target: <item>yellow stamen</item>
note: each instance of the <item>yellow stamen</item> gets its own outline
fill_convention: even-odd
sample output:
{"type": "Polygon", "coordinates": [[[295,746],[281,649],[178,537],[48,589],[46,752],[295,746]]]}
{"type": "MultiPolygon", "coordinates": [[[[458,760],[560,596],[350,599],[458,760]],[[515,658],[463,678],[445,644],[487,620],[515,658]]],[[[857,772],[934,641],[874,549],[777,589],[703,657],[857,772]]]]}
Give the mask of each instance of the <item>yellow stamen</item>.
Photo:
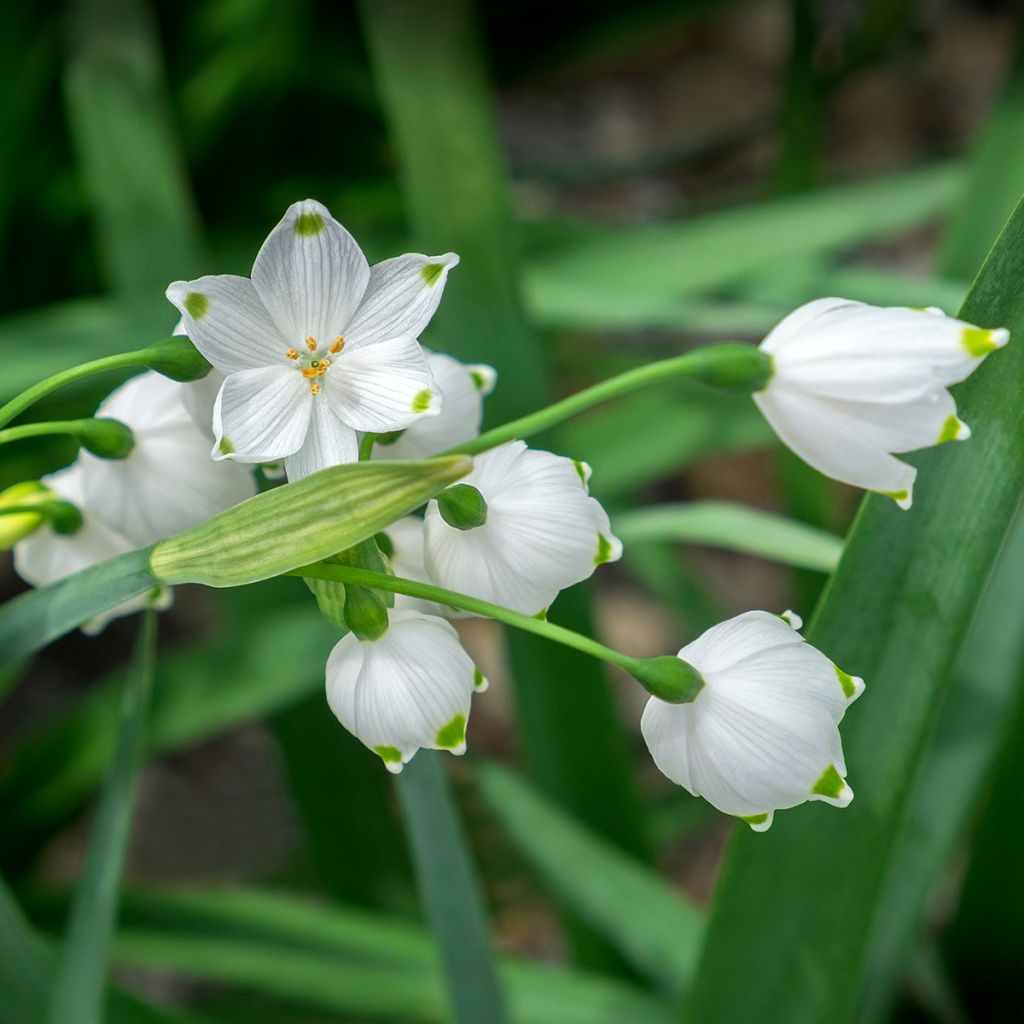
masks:
{"type": "Polygon", "coordinates": [[[313,379],[319,377],[321,373],[320,369],[315,369],[311,367],[306,367],[301,372],[303,377],[307,379],[313,379]]]}
{"type": "Polygon", "coordinates": [[[318,347],[315,339],[311,336],[306,338],[306,342],[307,348],[311,351],[315,351],[318,347]]]}
{"type": "Polygon", "coordinates": [[[325,357],[319,361],[325,371],[330,365],[330,360],[325,357]]]}
{"type": "Polygon", "coordinates": [[[310,386],[310,392],[313,396],[319,394],[321,387],[319,383],[314,382],[310,386]]]}
{"type": "Polygon", "coordinates": [[[343,336],[339,335],[335,339],[334,343],[330,347],[329,351],[334,354],[337,354],[341,352],[345,345],[345,340],[343,336]]]}
{"type": "Polygon", "coordinates": [[[300,357],[300,353],[297,349],[293,348],[289,348],[286,352],[287,358],[294,360],[298,360],[300,357]]]}

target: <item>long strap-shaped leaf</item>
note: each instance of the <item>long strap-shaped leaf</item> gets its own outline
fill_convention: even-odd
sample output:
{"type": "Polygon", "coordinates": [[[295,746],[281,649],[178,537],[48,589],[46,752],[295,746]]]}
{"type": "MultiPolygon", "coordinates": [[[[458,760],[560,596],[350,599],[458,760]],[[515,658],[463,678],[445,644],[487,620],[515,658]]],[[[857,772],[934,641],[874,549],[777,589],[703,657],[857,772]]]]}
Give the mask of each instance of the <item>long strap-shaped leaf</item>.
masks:
{"type": "MultiPolygon", "coordinates": [[[[870,925],[907,802],[909,784],[922,739],[993,562],[1018,503],[1024,478],[1024,419],[1020,415],[1021,384],[1024,380],[1024,347],[1018,341],[957,391],[962,413],[975,430],[970,443],[924,452],[913,459],[921,470],[912,511],[903,514],[886,499],[869,496],[860,512],[846,551],[810,633],[811,641],[869,683],[866,695],[851,712],[844,728],[848,767],[858,799],[844,812],[813,804],[780,815],[770,834],[739,833],[728,856],[688,1017],[690,1021],[726,1020],[733,1024],[833,1024],[848,1015],[865,954],[870,925]]],[[[969,321],[1024,333],[1024,213],[1019,205],[971,290],[960,314],[969,321]]]]}

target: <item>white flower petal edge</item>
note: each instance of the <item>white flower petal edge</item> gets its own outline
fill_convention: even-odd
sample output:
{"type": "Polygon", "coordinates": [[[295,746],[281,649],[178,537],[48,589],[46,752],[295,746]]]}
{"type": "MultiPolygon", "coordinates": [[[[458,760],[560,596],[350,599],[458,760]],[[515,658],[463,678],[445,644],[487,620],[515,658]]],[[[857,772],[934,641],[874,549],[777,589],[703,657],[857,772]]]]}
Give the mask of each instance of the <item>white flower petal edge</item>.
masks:
{"type": "Polygon", "coordinates": [[[388,433],[440,412],[441,397],[416,340],[438,306],[449,270],[459,262],[455,253],[432,258],[412,253],[370,268],[357,244],[322,204],[308,200],[292,205],[264,243],[253,266],[252,280],[228,275],[175,282],[167,290],[168,299],[181,311],[183,329],[215,368],[226,376],[214,411],[215,457],[258,463],[292,457],[293,470],[302,476],[335,463],[335,459],[355,460],[357,451],[350,439],[314,402],[327,402],[340,422],[350,429],[388,433]],[[308,438],[310,427],[327,430],[324,438],[308,438]]]}
{"type": "Polygon", "coordinates": [[[767,386],[753,398],[777,434],[796,454],[822,473],[840,481],[891,496],[901,507],[910,508],[916,470],[893,455],[970,437],[970,429],[957,417],[955,403],[946,388],[968,376],[990,352],[1004,346],[1010,340],[1007,330],[978,328],[933,309],[883,308],[830,297],[806,304],[778,323],[759,348],[772,356],[775,371],[767,386]]]}
{"type": "Polygon", "coordinates": [[[391,772],[399,772],[420,748],[448,750],[456,754],[463,753],[476,672],[473,662],[461,646],[454,628],[446,620],[410,609],[393,609],[388,630],[375,641],[362,641],[349,633],[333,648],[326,665],[327,701],[340,723],[380,757],[391,772]]]}
{"type": "MultiPolygon", "coordinates": [[[[409,515],[391,524],[384,532],[392,548],[388,556],[391,569],[397,577],[425,583],[431,582],[426,570],[424,548],[424,521],[418,517],[409,515]]],[[[453,610],[432,601],[396,594],[394,598],[396,608],[412,608],[425,614],[451,618],[453,610]]]]}
{"type": "Polygon", "coordinates": [[[642,716],[641,730],[655,763],[667,777],[725,813],[739,817],[759,832],[771,826],[774,811],[818,799],[843,808],[852,800],[838,727],[848,706],[864,691],[863,681],[842,671],[800,636],[786,618],[752,610],[713,627],[677,654],[701,673],[706,684],[692,703],[673,705],[651,697],[642,716]]]}
{"type": "Polygon", "coordinates": [[[427,365],[443,397],[443,405],[438,416],[419,418],[393,440],[378,440],[373,453],[375,459],[415,460],[430,457],[479,436],[483,412],[483,399],[493,390],[497,371],[485,364],[464,364],[445,354],[426,351],[427,365]]]}
{"type": "Polygon", "coordinates": [[[426,568],[432,581],[445,588],[478,597],[531,615],[545,611],[561,590],[589,577],[597,566],[621,557],[622,545],[612,533],[608,517],[601,505],[587,494],[588,466],[545,451],[528,449],[524,442],[516,440],[475,457],[473,470],[460,482],[478,488],[488,506],[486,523],[471,530],[458,530],[448,525],[441,516],[435,500],[430,502],[425,520],[426,568]]]}

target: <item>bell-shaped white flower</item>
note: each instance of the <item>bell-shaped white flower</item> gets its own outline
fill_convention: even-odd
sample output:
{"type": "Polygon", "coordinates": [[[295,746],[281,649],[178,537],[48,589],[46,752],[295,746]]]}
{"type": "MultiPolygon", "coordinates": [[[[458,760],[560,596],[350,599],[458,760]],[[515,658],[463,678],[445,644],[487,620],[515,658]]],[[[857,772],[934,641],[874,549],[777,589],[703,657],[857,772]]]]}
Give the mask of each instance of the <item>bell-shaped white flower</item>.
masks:
{"type": "Polygon", "coordinates": [[[351,633],[342,638],[332,651],[326,666],[327,701],[339,722],[381,758],[389,770],[398,773],[420,748],[441,749],[460,755],[466,748],[465,736],[476,679],[480,676],[452,626],[446,620],[407,608],[390,611],[388,630],[376,640],[361,640],[351,633]]]}
{"type": "Polygon", "coordinates": [[[789,613],[783,617],[752,610],[713,627],[677,654],[702,675],[705,685],[692,703],[673,704],[651,697],[642,716],[641,730],[655,763],[667,777],[724,812],[741,818],[758,832],[770,827],[774,812],[814,799],[845,807],[852,800],[838,727],[849,704],[863,692],[863,681],[842,671],[797,633],[801,622],[789,613]]]}
{"type": "Polygon", "coordinates": [[[443,404],[437,416],[420,419],[392,439],[385,436],[379,438],[373,452],[373,458],[409,460],[427,458],[477,437],[480,431],[483,411],[483,400],[494,388],[496,371],[487,364],[464,364],[445,354],[426,351],[427,364],[443,397],[443,404]]]}
{"type": "Polygon", "coordinates": [[[589,466],[545,451],[529,449],[523,441],[513,441],[474,457],[474,468],[460,483],[477,489],[486,504],[486,521],[470,529],[457,529],[444,520],[436,500],[430,502],[425,519],[425,561],[429,577],[437,585],[530,614],[544,613],[561,590],[589,577],[597,566],[620,557],[622,548],[601,505],[587,493],[589,466]]]}
{"type": "Polygon", "coordinates": [[[294,204],[270,234],[255,259],[251,279],[227,274],[172,283],[166,295],[182,314],[188,336],[212,365],[225,375],[214,412],[215,456],[245,462],[269,462],[284,459],[290,480],[332,465],[358,459],[358,432],[384,433],[406,428],[420,418],[436,414],[442,401],[417,340],[439,303],[449,269],[459,262],[454,253],[431,257],[410,253],[370,267],[357,243],[321,204],[309,200],[294,204]]]}
{"type": "Polygon", "coordinates": [[[902,508],[910,508],[916,469],[893,455],[970,437],[969,427],[957,418],[955,404],[946,387],[965,379],[990,352],[1007,344],[1008,331],[983,329],[946,316],[935,309],[881,308],[838,298],[826,298],[807,303],[779,322],[759,347],[773,358],[774,374],[765,388],[753,397],[778,436],[808,464],[836,480],[891,496],[902,508]]]}

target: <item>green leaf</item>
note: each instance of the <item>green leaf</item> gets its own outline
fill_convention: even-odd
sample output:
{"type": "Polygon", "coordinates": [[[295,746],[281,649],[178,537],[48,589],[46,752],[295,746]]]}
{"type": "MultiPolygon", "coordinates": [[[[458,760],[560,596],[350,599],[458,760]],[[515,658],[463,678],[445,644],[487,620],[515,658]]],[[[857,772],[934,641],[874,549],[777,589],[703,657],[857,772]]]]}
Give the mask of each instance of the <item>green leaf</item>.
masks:
{"type": "Polygon", "coordinates": [[[154,672],[156,653],[156,611],[148,610],[142,618],[134,657],[122,700],[117,744],[92,828],[82,876],[75,893],[50,1006],[49,1020],[54,1024],[62,1024],[71,1019],[86,1024],[102,1024],[109,946],[116,919],[122,869],[132,820],[139,770],[144,748],[144,731],[154,672]]]}
{"type": "Polygon", "coordinates": [[[728,502],[699,501],[686,504],[666,504],[619,514],[614,521],[616,535],[626,544],[644,544],[653,542],[676,541],[720,547],[759,556],[793,566],[828,573],[834,570],[842,551],[843,540],[831,533],[775,514],[728,502]]]}
{"type": "MultiPolygon", "coordinates": [[[[1012,346],[957,389],[958,405],[976,433],[970,443],[929,450],[912,457],[920,472],[913,510],[902,514],[887,498],[867,498],[809,636],[812,643],[867,682],[866,696],[851,710],[843,729],[851,782],[859,797],[843,812],[813,804],[779,814],[771,832],[761,836],[748,831],[736,836],[727,860],[689,1013],[693,1019],[824,1024],[848,1018],[869,948],[870,932],[906,813],[915,764],[951,666],[1018,503],[1024,477],[1024,422],[1017,414],[1024,369],[1024,347],[1012,346]]],[[[1024,211],[1018,207],[974,284],[960,314],[969,321],[1024,332],[1024,211]]]]}
{"type": "Polygon", "coordinates": [[[591,832],[508,771],[493,763],[478,766],[478,778],[484,797],[526,859],[542,877],[553,894],[614,944],[632,965],[674,996],[687,989],[692,979],[703,933],[703,917],[652,871],[591,832]]]}

